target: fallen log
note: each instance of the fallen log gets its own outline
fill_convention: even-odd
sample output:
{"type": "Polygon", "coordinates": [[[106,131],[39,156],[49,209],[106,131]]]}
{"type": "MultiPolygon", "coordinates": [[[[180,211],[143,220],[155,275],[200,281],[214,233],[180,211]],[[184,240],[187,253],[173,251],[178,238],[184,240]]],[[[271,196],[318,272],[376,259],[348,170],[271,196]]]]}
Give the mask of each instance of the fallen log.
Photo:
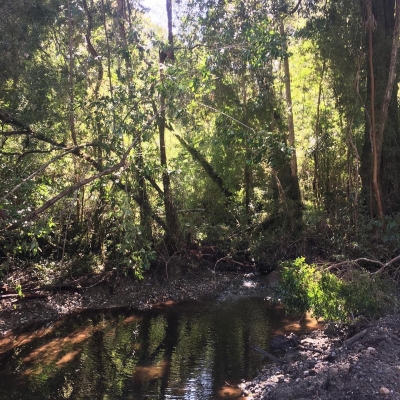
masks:
{"type": "Polygon", "coordinates": [[[21,299],[21,300],[25,299],[27,300],[41,298],[47,298],[48,296],[44,294],[32,293],[24,293],[21,297],[21,295],[16,293],[12,293],[10,294],[0,295],[0,301],[3,300],[15,298],[21,299]]]}
{"type": "Polygon", "coordinates": [[[369,329],[365,329],[352,337],[344,341],[343,347],[349,347],[355,343],[357,341],[363,338],[366,334],[368,330],[369,329]]]}

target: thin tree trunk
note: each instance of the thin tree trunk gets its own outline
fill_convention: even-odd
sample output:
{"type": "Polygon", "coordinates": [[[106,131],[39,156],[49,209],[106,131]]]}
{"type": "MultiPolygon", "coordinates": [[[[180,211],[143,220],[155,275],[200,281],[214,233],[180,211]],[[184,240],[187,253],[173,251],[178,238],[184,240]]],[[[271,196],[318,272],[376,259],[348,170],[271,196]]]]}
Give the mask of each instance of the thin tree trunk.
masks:
{"type": "MultiPolygon", "coordinates": [[[[248,131],[247,131],[244,138],[245,140],[245,158],[244,173],[245,195],[245,209],[247,220],[250,225],[250,213],[251,191],[251,181],[252,173],[251,166],[249,162],[251,155],[251,151],[249,142],[248,131]]],[[[244,110],[243,120],[244,124],[248,125],[247,116],[247,97],[246,82],[244,72],[243,73],[242,80],[243,102],[243,106],[244,110]]]]}
{"type": "Polygon", "coordinates": [[[67,6],[68,16],[68,26],[69,48],[69,122],[72,140],[74,145],[77,146],[77,141],[75,125],[74,104],[74,100],[75,95],[74,88],[74,62],[73,41],[73,37],[72,14],[70,0],[68,0],[67,6]]]}
{"type": "MultiPolygon", "coordinates": [[[[160,147],[160,160],[162,171],[162,176],[164,195],[164,204],[168,229],[166,237],[167,246],[174,248],[179,240],[179,224],[178,217],[172,196],[170,178],[168,168],[165,139],[166,121],[166,96],[165,91],[161,88],[160,97],[160,114],[158,120],[158,124],[160,147]]],[[[167,58],[174,61],[172,22],[172,4],[171,0],[166,0],[166,5],[168,20],[168,37],[169,49],[166,53],[161,50],[159,54],[160,72],[160,78],[161,82],[164,82],[164,75],[165,61],[167,58]]]]}
{"type": "Polygon", "coordinates": [[[378,154],[376,125],[375,110],[375,85],[373,59],[373,40],[372,33],[374,26],[374,19],[372,11],[372,0],[369,0],[367,4],[368,31],[369,49],[368,59],[370,72],[370,114],[371,122],[370,130],[372,153],[372,187],[374,194],[377,210],[377,214],[380,219],[383,219],[383,211],[382,202],[378,179],[378,173],[379,167],[378,163],[380,158],[378,154]]]}
{"type": "MultiPolygon", "coordinates": [[[[135,177],[138,184],[138,197],[142,200],[142,204],[140,207],[140,223],[143,235],[146,239],[151,240],[152,238],[152,229],[148,212],[151,209],[146,186],[145,178],[143,174],[144,166],[142,142],[142,138],[139,137],[135,151],[134,163],[137,168],[135,168],[135,177]]],[[[127,13],[126,0],[117,0],[118,23],[120,36],[123,49],[126,54],[129,54],[129,51],[125,26],[125,20],[127,20],[127,13]]],[[[128,91],[129,99],[133,98],[132,85],[133,81],[132,72],[133,69],[130,57],[125,57],[126,72],[128,85],[128,91]]],[[[130,14],[130,9],[127,10],[130,14]]]]}
{"type": "MultiPolygon", "coordinates": [[[[293,113],[292,101],[291,92],[291,81],[289,64],[289,60],[286,54],[283,61],[284,71],[285,90],[286,98],[287,111],[288,125],[288,143],[292,150],[291,155],[291,159],[290,164],[292,177],[298,180],[297,171],[297,160],[295,142],[295,135],[293,113]]],[[[280,21],[280,33],[283,37],[285,34],[284,24],[282,18],[280,21]]],[[[286,39],[283,42],[283,51],[287,53],[287,48],[286,39]]]]}

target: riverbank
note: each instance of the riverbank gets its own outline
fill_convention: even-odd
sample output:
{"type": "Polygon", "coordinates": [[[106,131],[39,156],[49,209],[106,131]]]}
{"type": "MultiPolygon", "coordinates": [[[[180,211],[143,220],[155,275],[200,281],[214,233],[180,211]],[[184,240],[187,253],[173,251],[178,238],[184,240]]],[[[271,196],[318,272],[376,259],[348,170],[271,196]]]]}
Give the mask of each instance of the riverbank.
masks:
{"type": "Polygon", "coordinates": [[[361,331],[346,340],[345,332],[336,332],[330,335],[321,330],[311,332],[302,338],[300,344],[303,350],[294,350],[283,355],[282,359],[285,363],[268,363],[260,374],[253,381],[242,383],[240,387],[248,399],[289,400],[308,400],[312,399],[325,400],[340,400],[349,399],[353,400],[370,399],[400,399],[400,313],[386,316],[363,327],[361,331]]]}
{"type": "MultiPolygon", "coordinates": [[[[199,266],[196,270],[185,269],[184,274],[170,274],[167,280],[165,273],[160,273],[146,276],[144,280],[140,280],[111,273],[99,275],[89,275],[73,281],[67,282],[58,287],[57,285],[46,291],[35,291],[34,293],[42,297],[34,298],[26,296],[22,298],[13,295],[8,298],[6,294],[0,302],[0,338],[10,333],[39,326],[49,321],[55,321],[65,316],[91,309],[109,309],[123,307],[141,310],[150,308],[158,303],[167,302],[177,302],[183,300],[196,300],[208,297],[221,297],[221,299],[234,296],[267,296],[271,294],[275,278],[274,274],[267,276],[262,276],[253,273],[233,272],[226,271],[216,272],[209,268],[199,266]]],[[[25,275],[10,274],[3,281],[11,287],[17,281],[31,293],[34,286],[34,280],[26,270],[25,275]]]]}

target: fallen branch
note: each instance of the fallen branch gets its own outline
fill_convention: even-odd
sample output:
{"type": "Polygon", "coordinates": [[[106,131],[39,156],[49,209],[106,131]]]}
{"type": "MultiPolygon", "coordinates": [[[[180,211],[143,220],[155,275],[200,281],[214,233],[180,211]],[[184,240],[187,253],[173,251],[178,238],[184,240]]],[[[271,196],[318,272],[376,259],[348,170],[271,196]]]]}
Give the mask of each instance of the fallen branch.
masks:
{"type": "Polygon", "coordinates": [[[330,265],[330,266],[324,269],[327,271],[340,267],[344,265],[352,265],[357,264],[360,262],[364,262],[376,264],[380,266],[380,269],[372,273],[373,274],[377,274],[381,273],[384,269],[396,262],[400,260],[400,255],[399,255],[388,261],[389,262],[384,263],[378,260],[371,259],[365,258],[360,258],[353,260],[348,260],[330,265]]]}
{"type": "Polygon", "coordinates": [[[12,294],[0,295],[0,301],[14,298],[17,298],[21,300],[27,300],[41,298],[47,298],[48,296],[43,294],[29,293],[25,293],[21,296],[22,295],[14,293],[12,294]]]}
{"type": "Polygon", "coordinates": [[[352,346],[355,342],[363,338],[366,334],[368,330],[369,329],[365,329],[352,337],[344,341],[343,347],[348,347],[352,346]]]}
{"type": "Polygon", "coordinates": [[[273,361],[284,364],[288,363],[287,362],[274,356],[268,352],[256,346],[252,346],[254,347],[252,348],[264,356],[264,358],[268,358],[272,360],[273,361]]]}

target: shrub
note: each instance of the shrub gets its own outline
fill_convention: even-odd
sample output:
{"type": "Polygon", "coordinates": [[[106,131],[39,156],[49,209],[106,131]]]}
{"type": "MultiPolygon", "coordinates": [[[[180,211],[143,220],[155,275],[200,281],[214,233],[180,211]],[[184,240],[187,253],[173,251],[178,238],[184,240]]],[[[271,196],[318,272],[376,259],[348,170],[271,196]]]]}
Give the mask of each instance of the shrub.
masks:
{"type": "Polygon", "coordinates": [[[395,303],[391,282],[376,275],[372,275],[366,271],[350,270],[340,278],[334,274],[314,265],[307,264],[304,258],[297,258],[295,261],[283,261],[280,282],[276,289],[276,300],[283,303],[288,313],[297,315],[301,315],[310,310],[315,318],[322,318],[327,321],[348,322],[359,316],[374,318],[380,315],[385,311],[393,307],[395,303]]]}

